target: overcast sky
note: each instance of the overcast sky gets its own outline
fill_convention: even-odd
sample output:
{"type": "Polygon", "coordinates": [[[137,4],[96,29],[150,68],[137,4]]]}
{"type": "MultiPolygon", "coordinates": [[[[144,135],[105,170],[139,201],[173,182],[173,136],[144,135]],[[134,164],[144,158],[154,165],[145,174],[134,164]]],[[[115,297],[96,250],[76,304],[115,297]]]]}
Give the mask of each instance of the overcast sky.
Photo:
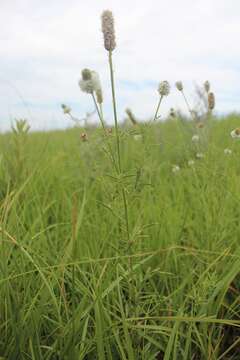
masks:
{"type": "Polygon", "coordinates": [[[100,19],[101,12],[106,9],[111,9],[115,17],[117,47],[113,54],[117,88],[119,115],[123,117],[125,107],[131,107],[138,117],[143,118],[152,116],[158,99],[157,86],[160,80],[169,80],[172,86],[172,93],[163,103],[162,111],[163,115],[172,107],[184,108],[184,103],[174,86],[175,80],[182,80],[191,100],[195,83],[201,84],[207,79],[211,82],[217,101],[217,111],[221,113],[240,110],[240,78],[239,74],[240,62],[240,0],[130,0],[115,1],[107,0],[1,0],[0,25],[0,130],[7,129],[14,118],[27,117],[33,129],[45,129],[71,126],[71,121],[62,115],[60,105],[65,102],[71,106],[75,115],[81,117],[93,108],[91,97],[80,92],[78,85],[81,69],[88,67],[99,72],[104,89],[105,109],[109,122],[111,121],[109,78],[107,63],[107,54],[103,46],[100,19]]]}

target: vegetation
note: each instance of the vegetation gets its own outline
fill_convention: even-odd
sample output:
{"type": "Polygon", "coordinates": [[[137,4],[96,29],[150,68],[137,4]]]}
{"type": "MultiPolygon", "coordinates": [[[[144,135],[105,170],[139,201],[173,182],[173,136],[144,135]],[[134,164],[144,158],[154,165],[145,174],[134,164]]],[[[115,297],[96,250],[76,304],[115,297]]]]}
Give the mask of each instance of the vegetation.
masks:
{"type": "MultiPolygon", "coordinates": [[[[233,116],[221,121],[211,119],[207,144],[191,142],[194,125],[191,121],[170,120],[164,123],[140,124],[133,127],[120,129],[122,167],[126,170],[121,177],[115,174],[107,154],[105,138],[101,129],[88,130],[88,141],[83,141],[77,128],[65,131],[24,134],[24,141],[17,142],[21,149],[21,158],[16,148],[16,133],[1,135],[1,245],[0,354],[5,359],[233,359],[239,358],[239,265],[239,219],[240,143],[230,138],[230,130],[238,125],[240,118],[233,116]],[[123,186],[127,195],[129,236],[127,236],[121,190],[123,186]],[[180,171],[172,172],[172,164],[179,164],[180,171]],[[196,151],[204,152],[204,158],[196,159],[196,151]],[[232,154],[224,153],[224,148],[231,148],[232,154]],[[142,138],[135,138],[135,132],[141,132],[142,138]],[[187,164],[191,158],[195,164],[187,164]]],[[[115,136],[109,131],[108,140],[115,147],[115,136]]]]}

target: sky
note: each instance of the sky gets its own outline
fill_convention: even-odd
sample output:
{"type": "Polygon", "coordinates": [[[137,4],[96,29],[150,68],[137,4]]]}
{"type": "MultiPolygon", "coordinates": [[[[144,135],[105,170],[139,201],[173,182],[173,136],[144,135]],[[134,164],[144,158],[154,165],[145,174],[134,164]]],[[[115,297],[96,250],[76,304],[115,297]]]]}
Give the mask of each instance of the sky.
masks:
{"type": "Polygon", "coordinates": [[[130,107],[138,118],[143,119],[149,118],[153,115],[158,99],[157,87],[160,81],[167,80],[171,83],[171,94],[164,100],[160,112],[163,118],[171,107],[185,111],[185,103],[174,85],[176,80],[182,80],[190,103],[194,103],[194,89],[196,84],[201,85],[205,80],[209,80],[216,97],[216,111],[220,114],[240,110],[240,49],[239,45],[240,33],[240,0],[127,0],[87,0],[1,0],[0,23],[0,131],[8,130],[15,118],[27,118],[33,130],[44,129],[67,128],[73,125],[71,120],[62,114],[61,103],[71,106],[74,115],[80,118],[84,117],[85,113],[94,110],[91,97],[81,92],[78,86],[81,70],[86,67],[97,71],[100,75],[104,93],[104,111],[108,122],[112,123],[111,99],[107,53],[103,46],[100,17],[103,10],[110,9],[114,12],[117,46],[113,55],[119,118],[123,118],[126,107],[130,107]]]}

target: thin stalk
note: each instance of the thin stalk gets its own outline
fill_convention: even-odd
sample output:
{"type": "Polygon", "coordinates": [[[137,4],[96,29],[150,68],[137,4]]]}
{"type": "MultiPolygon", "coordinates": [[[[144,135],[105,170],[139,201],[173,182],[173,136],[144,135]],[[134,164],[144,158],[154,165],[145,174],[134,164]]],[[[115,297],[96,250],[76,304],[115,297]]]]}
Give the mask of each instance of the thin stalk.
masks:
{"type": "Polygon", "coordinates": [[[114,79],[114,75],[112,59],[112,51],[109,51],[109,61],[110,73],[111,81],[112,99],[114,115],[115,132],[116,136],[117,150],[118,163],[119,171],[119,175],[121,172],[121,165],[120,146],[120,140],[118,126],[117,112],[116,105],[115,88],[114,79]]]}
{"type": "Polygon", "coordinates": [[[124,208],[125,220],[126,226],[127,236],[128,244],[130,241],[130,234],[129,229],[128,212],[128,208],[127,204],[126,193],[124,187],[122,189],[122,193],[124,208]]]}
{"type": "MultiPolygon", "coordinates": [[[[75,264],[73,264],[72,267],[72,309],[73,307],[72,314],[72,345],[74,349],[75,333],[76,333],[75,328],[75,311],[76,307],[75,294],[75,264]]],[[[73,257],[73,262],[75,262],[74,258],[74,254],[73,257]]]]}
{"type": "Polygon", "coordinates": [[[102,119],[104,118],[103,115],[103,111],[102,104],[99,104],[100,111],[102,119]]]}
{"type": "Polygon", "coordinates": [[[101,123],[103,129],[105,134],[106,134],[106,129],[104,121],[102,114],[102,110],[100,109],[99,109],[94,93],[91,94],[93,99],[96,110],[101,123]]]}
{"type": "Polygon", "coordinates": [[[75,117],[70,113],[69,114],[69,115],[71,119],[71,120],[75,122],[75,124],[80,124],[81,120],[75,117]]]}
{"type": "Polygon", "coordinates": [[[112,149],[108,139],[105,125],[104,120],[102,116],[102,112],[99,108],[95,97],[94,93],[92,93],[92,96],[97,113],[101,123],[103,129],[104,135],[108,148],[111,158],[112,161],[115,168],[116,172],[118,172],[118,167],[115,160],[114,155],[112,151],[112,149]]]}
{"type": "Polygon", "coordinates": [[[157,106],[153,121],[156,121],[159,110],[163,97],[163,95],[161,95],[157,106]]]}
{"type": "MultiPolygon", "coordinates": [[[[109,61],[110,75],[111,81],[112,99],[114,115],[115,131],[116,136],[117,152],[118,162],[119,174],[121,177],[122,173],[121,161],[120,144],[120,140],[118,128],[117,110],[116,105],[115,88],[114,79],[114,75],[112,57],[112,53],[113,52],[109,51],[109,61]]],[[[126,227],[127,237],[128,247],[131,254],[131,243],[129,227],[129,222],[128,207],[126,193],[124,186],[121,183],[122,191],[122,195],[124,210],[125,225],[126,227]]],[[[135,303],[135,298],[134,283],[133,285],[130,281],[129,286],[129,291],[130,297],[133,303],[135,303]]],[[[133,267],[132,260],[133,259],[129,258],[129,264],[128,264],[131,274],[132,282],[134,282],[133,267]]]]}
{"type": "Polygon", "coordinates": [[[76,210],[77,202],[76,196],[74,196],[73,201],[72,220],[72,259],[73,263],[72,268],[72,348],[74,348],[75,335],[76,331],[75,325],[75,321],[76,301],[76,286],[75,271],[76,251],[77,251],[76,244],[76,236],[77,214],[76,210]]]}
{"type": "Polygon", "coordinates": [[[184,90],[181,91],[185,102],[191,117],[193,121],[195,120],[191,109],[188,101],[183,91],[184,90]]]}
{"type": "MultiPolygon", "coordinates": [[[[119,170],[119,174],[120,176],[122,172],[121,165],[120,143],[120,141],[118,127],[117,110],[116,106],[115,87],[114,79],[114,75],[112,59],[112,53],[113,52],[109,51],[109,61],[110,73],[111,81],[112,99],[114,114],[115,131],[116,135],[117,150],[118,164],[119,170]]],[[[122,187],[122,193],[124,208],[125,221],[126,225],[127,237],[129,243],[130,240],[129,226],[128,215],[128,208],[127,204],[126,193],[124,187],[122,187]]]]}

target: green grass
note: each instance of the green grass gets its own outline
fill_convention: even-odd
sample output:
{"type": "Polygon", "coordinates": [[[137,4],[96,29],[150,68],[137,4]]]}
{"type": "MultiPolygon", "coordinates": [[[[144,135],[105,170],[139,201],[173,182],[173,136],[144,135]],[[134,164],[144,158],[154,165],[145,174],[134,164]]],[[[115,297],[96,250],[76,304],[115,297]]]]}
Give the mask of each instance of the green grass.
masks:
{"type": "MultiPolygon", "coordinates": [[[[1,223],[0,256],[0,359],[79,359],[162,359],[167,360],[214,359],[239,359],[240,293],[239,279],[240,259],[240,141],[231,139],[229,131],[239,126],[240,120],[237,116],[230,116],[222,121],[211,119],[208,128],[198,130],[201,139],[200,144],[194,145],[191,141],[192,134],[196,132],[191,124],[179,120],[120,129],[121,160],[123,172],[119,175],[113,170],[101,128],[88,131],[89,142],[81,142],[79,129],[29,134],[17,143],[13,134],[0,135],[1,161],[0,177],[1,223]],[[122,189],[126,192],[130,238],[127,233],[122,198],[122,189]],[[142,133],[142,140],[134,141],[133,132],[142,133]],[[172,164],[178,164],[181,169],[177,174],[172,172],[172,164]],[[201,161],[196,159],[196,152],[203,152],[205,156],[201,161]],[[223,148],[231,148],[234,153],[225,156],[223,148]],[[196,161],[193,167],[187,166],[190,158],[196,161]]],[[[116,154],[114,135],[109,135],[109,140],[116,154]]]]}

